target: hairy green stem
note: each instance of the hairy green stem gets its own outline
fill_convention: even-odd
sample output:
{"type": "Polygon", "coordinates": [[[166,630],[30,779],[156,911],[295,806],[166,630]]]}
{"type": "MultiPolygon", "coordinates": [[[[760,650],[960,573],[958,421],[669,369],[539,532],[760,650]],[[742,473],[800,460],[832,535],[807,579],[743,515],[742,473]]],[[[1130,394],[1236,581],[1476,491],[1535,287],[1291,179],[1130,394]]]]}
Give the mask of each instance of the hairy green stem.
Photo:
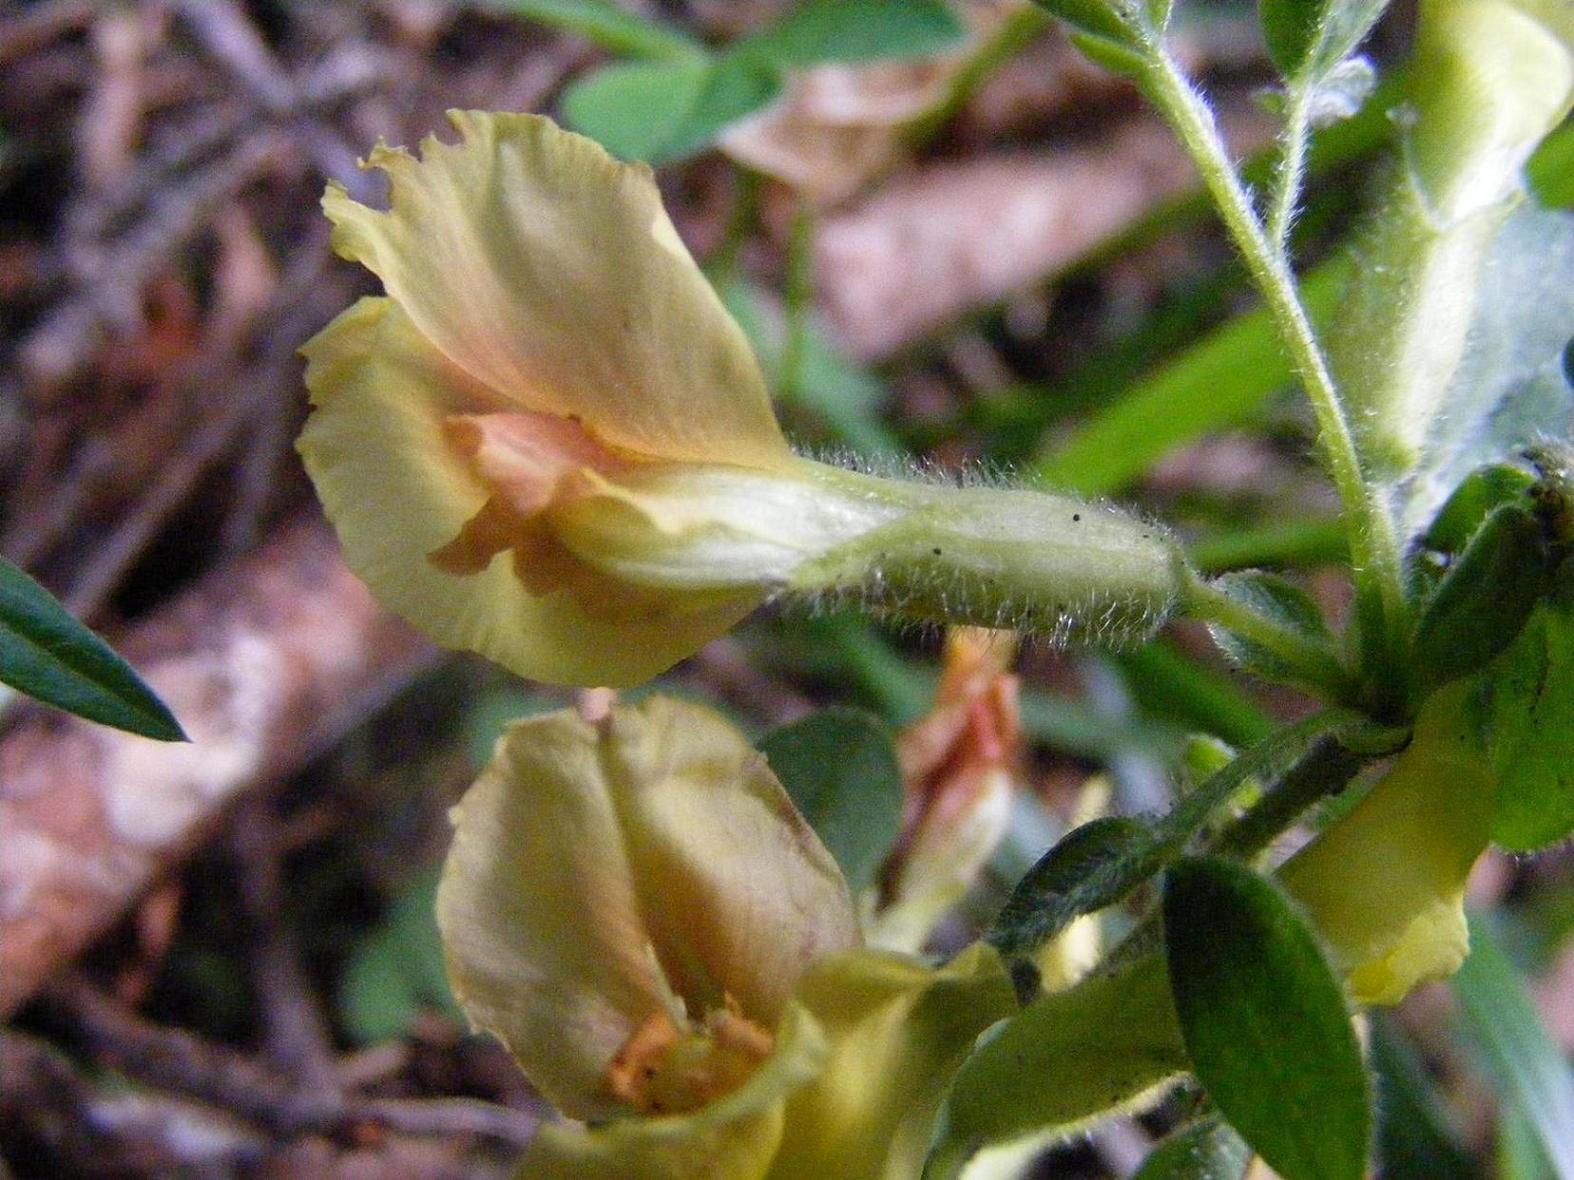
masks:
{"type": "Polygon", "coordinates": [[[1292,84],[1287,88],[1284,122],[1280,137],[1281,152],[1270,189],[1265,231],[1269,242],[1288,262],[1289,237],[1304,177],[1310,127],[1310,109],[1315,87],[1308,83],[1292,84]]]}
{"type": "Polygon", "coordinates": [[[1211,111],[1161,44],[1149,43],[1143,80],[1148,94],[1169,121],[1200,172],[1228,230],[1265,299],[1311,403],[1318,425],[1321,448],[1348,522],[1365,666],[1380,675],[1402,666],[1402,644],[1406,630],[1402,570],[1393,523],[1377,490],[1366,481],[1345,409],[1299,296],[1296,283],[1281,251],[1267,237],[1224,146],[1211,111]]]}
{"type": "Polygon", "coordinates": [[[1329,708],[1279,730],[1240,754],[1228,764],[1179,800],[1167,816],[1160,822],[1167,859],[1180,853],[1188,842],[1249,778],[1274,779],[1285,773],[1306,755],[1318,742],[1335,736],[1343,729],[1360,722],[1360,714],[1341,708],[1329,708]]]}
{"type": "Polygon", "coordinates": [[[1211,853],[1243,859],[1252,858],[1268,846],[1314,804],[1337,793],[1346,786],[1365,761],[1363,757],[1349,750],[1333,735],[1325,735],[1317,740],[1299,761],[1241,817],[1222,830],[1208,848],[1211,853]]]}
{"type": "MultiPolygon", "coordinates": [[[[1252,777],[1272,783],[1269,794],[1284,780],[1298,775],[1298,769],[1308,762],[1319,763],[1325,758],[1324,749],[1342,749],[1346,733],[1363,728],[1362,715],[1343,708],[1329,708],[1281,729],[1246,750],[1188,794],[1184,795],[1158,825],[1160,841],[1143,866],[1144,878],[1158,872],[1186,851],[1186,846],[1223,805],[1252,777]]],[[[1100,970],[1110,970],[1154,949],[1159,935],[1158,910],[1150,908],[1101,962],[1100,970]]],[[[1327,782],[1320,770],[1314,780],[1327,782]]]]}

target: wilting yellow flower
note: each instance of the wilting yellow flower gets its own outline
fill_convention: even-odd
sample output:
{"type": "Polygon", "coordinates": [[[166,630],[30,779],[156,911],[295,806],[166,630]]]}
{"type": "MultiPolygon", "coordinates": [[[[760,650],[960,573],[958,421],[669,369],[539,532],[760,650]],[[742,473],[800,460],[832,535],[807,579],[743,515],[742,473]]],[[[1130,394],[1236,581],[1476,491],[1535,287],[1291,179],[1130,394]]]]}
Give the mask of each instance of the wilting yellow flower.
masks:
{"type": "Polygon", "coordinates": [[[566,1116],[595,1123],[546,1125],[526,1155],[524,1175],[548,1177],[907,1177],[920,1166],[944,1085],[979,1032],[1013,1006],[1008,980],[994,952],[979,946],[938,971],[899,956],[862,949],[846,882],[759,755],[728,723],[701,707],[655,697],[592,722],[569,712],[518,723],[500,741],[494,760],[455,811],[456,835],[438,894],[438,914],[456,995],[476,1025],[497,1034],[538,1087],[566,1116]]]}
{"type": "Polygon", "coordinates": [[[379,146],[368,163],[388,173],[392,204],[379,212],[331,185],[324,201],[337,251],[377,273],[388,295],[357,302],[305,348],[314,408],[299,447],[351,564],[386,604],[447,645],[475,650],[526,676],[566,683],[626,685],[648,678],[701,647],[775,592],[861,596],[877,608],[970,621],[1015,620],[1044,629],[1141,630],[1158,624],[1177,594],[1176,551],[1162,531],[1110,509],[1037,493],[987,488],[950,489],[854,473],[794,456],[775,422],[761,374],[746,341],[679,240],[646,167],[620,165],[595,144],[535,116],[453,112],[459,143],[426,140],[420,156],[379,146]]]}
{"type": "Polygon", "coordinates": [[[906,787],[902,835],[885,869],[878,903],[866,926],[874,944],[894,950],[921,951],[941,917],[962,899],[1006,833],[1021,752],[1017,677],[1007,671],[1018,646],[1014,634],[966,627],[950,629],[946,637],[941,675],[931,711],[901,734],[896,744],[906,787]]]}

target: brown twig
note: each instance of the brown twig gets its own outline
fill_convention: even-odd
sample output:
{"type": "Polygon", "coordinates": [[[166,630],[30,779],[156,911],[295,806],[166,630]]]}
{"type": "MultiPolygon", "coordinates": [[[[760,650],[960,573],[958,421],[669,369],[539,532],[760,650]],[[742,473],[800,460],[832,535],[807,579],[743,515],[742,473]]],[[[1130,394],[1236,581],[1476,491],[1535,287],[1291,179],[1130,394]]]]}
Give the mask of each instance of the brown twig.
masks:
{"type": "Polygon", "coordinates": [[[121,648],[174,711],[194,740],[186,745],[163,745],[79,722],[38,715],[22,721],[0,741],[0,1018],[12,1010],[118,917],[146,888],[216,828],[221,812],[247,792],[274,781],[365,717],[371,708],[433,661],[432,648],[375,605],[361,583],[342,566],[331,534],[319,523],[301,523],[286,529],[248,559],[220,568],[124,638],[121,648]]]}
{"type": "Polygon", "coordinates": [[[50,989],[47,1008],[68,1019],[72,1031],[96,1059],[146,1083],[221,1108],[283,1137],[312,1133],[347,1134],[367,1124],[406,1134],[431,1135],[475,1134],[513,1144],[527,1143],[539,1121],[525,1112],[473,1099],[392,1099],[347,1097],[332,1089],[314,1090],[258,1065],[249,1058],[180,1029],[154,1024],[126,1009],[79,978],[69,977],[50,989]]]}
{"type": "Polygon", "coordinates": [[[35,4],[24,12],[0,21],[0,65],[37,51],[46,45],[87,25],[101,6],[93,0],[53,0],[47,3],[35,4]]]}
{"type": "Polygon", "coordinates": [[[258,995],[267,1063],[310,1093],[338,1094],[340,1084],[328,1022],[301,965],[296,940],[283,921],[284,892],[278,835],[279,825],[268,800],[257,794],[239,804],[227,844],[236,863],[235,881],[241,904],[242,941],[258,995]]]}
{"type": "Polygon", "coordinates": [[[81,1175],[105,1175],[105,1161],[113,1160],[116,1175],[209,1174],[192,1170],[212,1167],[227,1175],[260,1157],[266,1143],[255,1128],[212,1108],[166,1094],[98,1085],[48,1043],[14,1030],[0,1029],[0,1137],[12,1150],[23,1143],[49,1155],[54,1166],[81,1175]]]}
{"type": "Polygon", "coordinates": [[[141,293],[152,274],[167,262],[175,250],[201,230],[216,210],[263,174],[287,160],[291,155],[287,140],[266,130],[242,143],[221,161],[200,172],[183,187],[165,194],[158,208],[110,250],[97,274],[81,276],[83,284],[72,297],[54,309],[23,343],[20,353],[23,370],[44,389],[55,389],[92,362],[95,344],[105,328],[135,324],[139,316],[141,293]]]}
{"type": "MultiPolygon", "coordinates": [[[[274,429],[253,432],[252,446],[270,448],[269,458],[275,460],[284,443],[283,392],[291,387],[284,374],[301,342],[332,313],[322,293],[308,297],[322,277],[327,258],[325,237],[302,245],[266,308],[252,319],[268,336],[261,361],[252,367],[239,365],[246,333],[239,332],[185,384],[187,397],[204,390],[261,391],[262,397],[239,394],[218,400],[222,409],[199,417],[197,430],[181,446],[105,542],[98,545],[64,598],[67,606],[79,618],[94,619],[131,566],[179,508],[187,502],[195,486],[250,428],[260,422],[270,423],[274,429]]],[[[253,523],[263,509],[258,488],[239,505],[253,523]]],[[[333,307],[341,300],[329,292],[333,307]]]]}

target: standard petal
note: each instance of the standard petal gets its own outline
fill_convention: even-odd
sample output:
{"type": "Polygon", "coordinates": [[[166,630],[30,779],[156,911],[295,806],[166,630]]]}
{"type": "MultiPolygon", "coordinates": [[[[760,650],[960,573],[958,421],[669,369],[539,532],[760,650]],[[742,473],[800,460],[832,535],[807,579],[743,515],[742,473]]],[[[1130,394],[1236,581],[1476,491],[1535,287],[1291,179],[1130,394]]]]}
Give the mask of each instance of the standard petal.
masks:
{"type": "Polygon", "coordinates": [[[519,1059],[533,1082],[559,1109],[574,1117],[608,1117],[623,1111],[606,1086],[608,1064],[645,1018],[660,1010],[682,1015],[654,957],[629,865],[619,817],[602,778],[596,728],[569,712],[515,724],[499,743],[494,758],[454,811],[455,833],[438,892],[437,915],[456,995],[475,1024],[496,1034],[519,1059]]]}
{"type": "Polygon", "coordinates": [[[595,1128],[561,1124],[544,1125],[522,1159],[517,1175],[535,1180],[686,1180],[696,1177],[755,1180],[766,1176],[780,1150],[787,1097],[822,1070],[827,1051],[824,1033],[802,1007],[791,1005],[779,1029],[777,1051],[741,1089],[691,1114],[671,1117],[619,1119],[595,1128]]]}
{"type": "Polygon", "coordinates": [[[745,1016],[768,1028],[778,1023],[794,985],[808,966],[825,955],[857,946],[860,935],[846,884],[833,859],[797,811],[761,755],[726,721],[703,707],[655,696],[638,705],[612,711],[600,749],[607,789],[616,807],[645,921],[669,981],[694,1014],[720,1007],[729,996],[745,1016]]]}
{"type": "Polygon", "coordinates": [[[591,724],[568,711],[515,724],[500,741],[493,760],[456,811],[456,832],[438,896],[438,912],[456,995],[475,1024],[497,1034],[555,1106],[576,1118],[603,1118],[628,1111],[612,1097],[608,1068],[645,1019],[659,1011],[695,1021],[734,1002],[742,1015],[770,1030],[781,1020],[788,992],[809,961],[853,944],[857,933],[845,886],[832,862],[745,739],[720,718],[700,707],[653,696],[637,706],[616,706],[606,722],[591,724]]]}
{"type": "Polygon", "coordinates": [[[995,950],[979,942],[938,971],[903,956],[860,950],[822,961],[804,978],[795,998],[821,1023],[830,1046],[829,1059],[817,1077],[788,1099],[786,1132],[771,1179],[904,1180],[921,1172],[939,1106],[955,1072],[984,1029],[1016,1008],[1012,984],[995,950]]]}
{"type": "MultiPolygon", "coordinates": [[[[585,610],[594,597],[561,591],[533,595],[504,556],[471,575],[444,571],[427,559],[454,541],[487,501],[489,491],[468,468],[444,431],[446,419],[499,405],[496,396],[435,350],[391,300],[368,297],[341,315],[305,348],[308,383],[315,407],[298,446],[344,549],[347,562],[385,604],[447,646],[477,651],[521,675],[561,683],[631,685],[655,676],[737,622],[758,604],[761,593],[677,594],[642,602],[643,610],[585,610]]],[[[602,600],[616,602],[624,589],[610,580],[602,600]]]]}
{"type": "Polygon", "coordinates": [[[658,457],[771,465],[789,458],[757,364],[745,339],[678,238],[647,167],[618,164],[598,145],[537,116],[449,112],[461,140],[449,145],[428,137],[419,156],[379,147],[369,161],[389,174],[392,204],[386,213],[357,203],[333,186],[323,200],[339,253],[372,269],[422,332],[452,361],[521,409],[580,417],[605,442],[658,457]]]}

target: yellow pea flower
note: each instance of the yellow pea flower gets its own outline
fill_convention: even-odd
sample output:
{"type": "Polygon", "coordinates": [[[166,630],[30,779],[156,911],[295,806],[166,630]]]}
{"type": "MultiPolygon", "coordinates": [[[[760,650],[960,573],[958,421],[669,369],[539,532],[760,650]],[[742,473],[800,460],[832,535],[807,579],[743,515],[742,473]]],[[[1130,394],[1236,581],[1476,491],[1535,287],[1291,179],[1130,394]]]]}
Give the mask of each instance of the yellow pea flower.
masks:
{"type": "MultiPolygon", "coordinates": [[[[1357,1005],[1395,1004],[1419,984],[1453,974],[1469,952],[1463,895],[1472,866],[1488,846],[1499,783],[1487,759],[1469,708],[1469,683],[1459,682],[1434,693],[1421,708],[1411,743],[1353,809],[1333,822],[1278,869],[1278,881],[1311,922],[1350,999],[1357,1005]]],[[[1157,1099],[1189,1067],[1162,951],[1153,951],[1098,970],[1068,988],[1035,998],[966,1064],[944,1118],[940,1158],[934,1176],[953,1177],[981,1147],[1029,1136],[1062,1139],[1113,1113],[1137,1110],[1157,1099]],[[1020,1086],[1023,1075],[1036,1078],[1031,1091],[1020,1086]]]]}
{"type": "Polygon", "coordinates": [[[451,112],[459,142],[425,141],[420,156],[379,146],[367,164],[388,174],[392,198],[386,212],[357,203],[335,184],[323,199],[338,252],[377,273],[388,294],[359,301],[305,347],[314,410],[298,446],[352,566],[385,603],[446,645],[475,650],[526,676],[564,683],[629,685],[655,675],[731,626],[773,593],[860,597],[878,609],[988,623],[1004,619],[1051,630],[1140,631],[1157,625],[1177,595],[1176,550],[1162,530],[1108,508],[1026,491],[944,487],[879,478],[795,457],[776,424],[761,374],[746,341],[677,237],[647,168],[617,163],[595,144],[536,116],[451,112]]]}
{"type": "Polygon", "coordinates": [[[1489,845],[1499,784],[1467,709],[1468,681],[1435,692],[1422,707],[1411,744],[1350,813],[1338,819],[1280,869],[1278,878],[1317,928],[1355,1003],[1394,1004],[1420,983],[1454,974],[1469,951],[1464,894],[1471,868],[1489,845]]]}
{"type": "Polygon", "coordinates": [[[725,721],[701,707],[656,696],[592,722],[570,712],[516,723],[499,742],[495,758],[455,810],[456,834],[438,893],[438,915],[455,992],[474,1024],[499,1036],[543,1094],[576,1123],[545,1125],[523,1160],[522,1174],[534,1177],[907,1177],[920,1167],[943,1086],[979,1033],[1013,1006],[1008,978],[993,951],[979,946],[938,971],[901,956],[861,949],[853,906],[841,874],[756,751],[725,721]]]}

